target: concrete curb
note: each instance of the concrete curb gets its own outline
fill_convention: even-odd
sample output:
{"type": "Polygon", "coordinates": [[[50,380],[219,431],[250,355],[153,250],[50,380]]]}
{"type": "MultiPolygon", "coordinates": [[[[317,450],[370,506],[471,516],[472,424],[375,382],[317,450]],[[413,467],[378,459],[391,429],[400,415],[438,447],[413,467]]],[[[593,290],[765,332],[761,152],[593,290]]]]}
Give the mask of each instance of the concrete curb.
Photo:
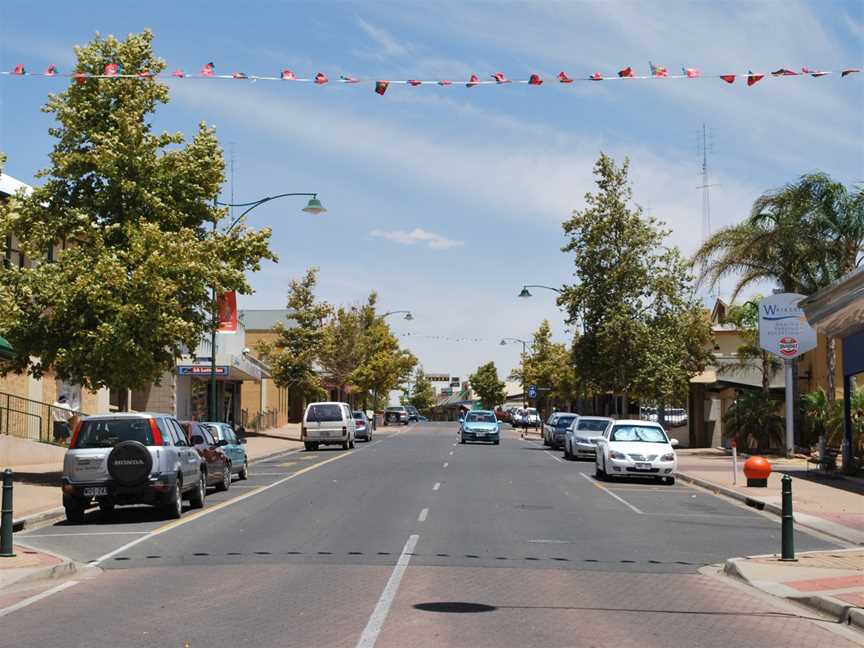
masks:
{"type": "Polygon", "coordinates": [[[65,510],[62,506],[38,512],[18,519],[13,519],[13,532],[19,532],[25,529],[44,524],[61,520],[65,518],[65,510]]]}
{"type": "Polygon", "coordinates": [[[751,587],[770,594],[820,611],[832,617],[838,622],[864,630],[864,609],[840,602],[829,596],[821,595],[785,596],[755,584],[746,576],[738,566],[738,562],[746,559],[738,558],[731,558],[726,561],[722,570],[725,575],[736,578],[751,587]]]}
{"type": "MultiPolygon", "coordinates": [[[[778,516],[782,516],[782,510],[779,506],[751,497],[727,487],[722,486],[708,480],[695,477],[679,471],[675,473],[679,479],[711,491],[715,494],[719,494],[741,502],[760,511],[764,510],[778,516]]],[[[821,533],[837,540],[854,545],[859,545],[857,541],[837,534],[815,525],[805,523],[795,518],[795,526],[804,528],[821,533]]]]}
{"type": "Polygon", "coordinates": [[[98,567],[93,566],[65,559],[62,563],[50,566],[32,568],[27,570],[27,573],[21,574],[19,578],[5,582],[0,585],[0,592],[8,590],[13,587],[30,584],[45,580],[57,580],[69,578],[75,576],[85,576],[88,574],[100,571],[98,567]]]}

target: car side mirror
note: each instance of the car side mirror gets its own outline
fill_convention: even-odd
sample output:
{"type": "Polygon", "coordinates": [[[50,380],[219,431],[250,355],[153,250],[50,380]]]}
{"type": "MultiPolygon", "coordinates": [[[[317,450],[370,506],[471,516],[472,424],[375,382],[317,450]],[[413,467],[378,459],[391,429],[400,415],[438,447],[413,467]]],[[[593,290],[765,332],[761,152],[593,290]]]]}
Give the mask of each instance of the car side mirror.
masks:
{"type": "Polygon", "coordinates": [[[192,435],[191,440],[191,444],[194,445],[200,445],[204,444],[204,440],[203,436],[199,435],[192,435]]]}
{"type": "Polygon", "coordinates": [[[671,439],[670,440],[670,444],[672,447],[676,447],[680,444],[679,443],[678,439],[674,438],[673,438],[671,439]]]}

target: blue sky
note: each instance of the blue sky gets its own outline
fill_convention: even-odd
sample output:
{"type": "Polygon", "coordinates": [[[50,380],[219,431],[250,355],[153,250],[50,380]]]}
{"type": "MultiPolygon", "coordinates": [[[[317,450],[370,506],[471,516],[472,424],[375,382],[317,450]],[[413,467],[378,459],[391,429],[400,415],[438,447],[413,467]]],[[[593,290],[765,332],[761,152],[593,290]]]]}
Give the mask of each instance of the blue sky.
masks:
{"type": "MultiPolygon", "coordinates": [[[[756,195],[818,168],[849,184],[864,181],[864,78],[850,77],[767,79],[753,87],[712,80],[485,87],[392,86],[382,98],[366,86],[187,81],[171,82],[172,102],[155,117],[157,128],[192,133],[200,120],[215,125],[223,145],[235,155],[233,193],[237,202],[288,191],[316,191],[330,211],[317,218],[299,212],[303,202],[279,201],[259,208],[249,225],[273,227],[273,246],[281,258],[251,278],[257,293],[241,298],[241,307],[283,307],[287,282],[312,264],[321,267],[320,296],[335,302],[359,302],[374,288],[384,309],[412,309],[416,320],[392,322],[427,370],[464,376],[490,358],[507,371],[519,360],[517,346],[499,347],[501,336],[529,338],[543,317],[550,320],[558,340],[566,340],[565,325],[551,293],[538,292],[532,301],[515,299],[523,282],[557,285],[570,280],[572,260],[561,253],[561,223],[592,186],[591,166],[601,150],[631,160],[636,200],[673,230],[670,240],[689,254],[702,237],[697,135],[704,121],[712,130],[712,223],[715,228],[742,219],[756,195]],[[478,340],[471,342],[432,340],[423,335],[478,340]]],[[[649,59],[676,71],[684,64],[712,73],[809,67],[835,70],[864,65],[864,2],[563,2],[503,3],[435,2],[314,3],[268,2],[29,3],[6,0],[0,6],[0,69],[11,69],[17,62],[37,71],[52,63],[69,70],[73,45],[86,42],[96,32],[120,36],[150,27],[155,33],[155,51],[173,68],[195,71],[211,60],[220,72],[275,74],[284,67],[309,77],[316,72],[378,78],[464,78],[501,71],[516,79],[536,72],[549,80],[563,70],[572,75],[611,74],[628,65],[647,74],[649,59]]],[[[39,112],[48,92],[62,88],[61,80],[0,77],[0,149],[8,155],[7,172],[27,182],[48,162],[50,117],[39,112]]]]}

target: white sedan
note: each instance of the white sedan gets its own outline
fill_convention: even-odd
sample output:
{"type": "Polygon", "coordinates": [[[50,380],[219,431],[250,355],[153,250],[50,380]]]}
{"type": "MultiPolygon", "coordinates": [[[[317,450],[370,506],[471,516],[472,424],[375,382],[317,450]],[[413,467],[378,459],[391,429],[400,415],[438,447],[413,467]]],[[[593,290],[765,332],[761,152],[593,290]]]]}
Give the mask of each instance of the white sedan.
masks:
{"type": "Polygon", "coordinates": [[[674,447],[678,445],[677,439],[669,439],[664,430],[659,424],[647,421],[635,420],[618,420],[606,429],[602,437],[598,440],[596,455],[596,478],[601,481],[609,477],[651,477],[660,478],[670,485],[675,483],[674,473],[677,467],[677,461],[674,447]]]}

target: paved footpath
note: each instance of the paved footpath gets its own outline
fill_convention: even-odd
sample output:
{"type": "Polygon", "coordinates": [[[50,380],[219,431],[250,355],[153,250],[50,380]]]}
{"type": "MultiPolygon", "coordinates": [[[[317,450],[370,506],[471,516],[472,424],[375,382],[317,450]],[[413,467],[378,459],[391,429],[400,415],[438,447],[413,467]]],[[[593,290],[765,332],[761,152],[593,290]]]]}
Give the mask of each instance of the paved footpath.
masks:
{"type": "MultiPolygon", "coordinates": [[[[60,524],[19,534],[17,543],[63,554],[99,568],[91,575],[46,586],[0,608],[0,646],[230,646],[439,647],[626,646],[765,647],[830,645],[834,648],[862,645],[861,636],[802,608],[789,606],[721,575],[710,567],[732,556],[766,554],[780,546],[778,520],[687,485],[595,483],[592,463],[568,462],[509,431],[500,446],[456,445],[454,425],[424,424],[397,430],[381,430],[377,440],[351,451],[298,452],[257,465],[249,488],[209,497],[206,509],[166,524],[144,509],[127,509],[104,521],[96,511],[87,525],[60,524]]],[[[799,532],[795,540],[801,551],[837,548],[831,541],[799,532]]]]}

